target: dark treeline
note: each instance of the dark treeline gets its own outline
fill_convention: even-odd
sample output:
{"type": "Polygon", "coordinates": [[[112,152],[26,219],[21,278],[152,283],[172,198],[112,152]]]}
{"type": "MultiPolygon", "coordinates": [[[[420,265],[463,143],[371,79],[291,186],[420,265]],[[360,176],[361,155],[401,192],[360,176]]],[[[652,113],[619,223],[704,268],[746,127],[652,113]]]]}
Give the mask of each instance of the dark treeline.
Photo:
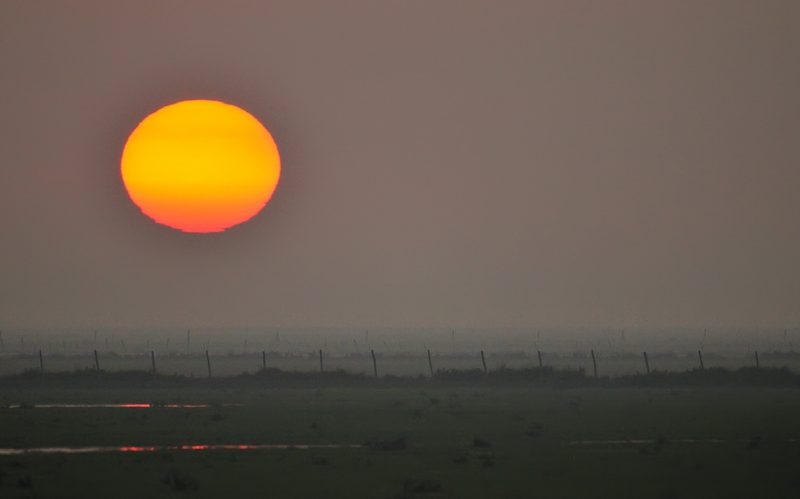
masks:
{"type": "Polygon", "coordinates": [[[681,372],[654,371],[650,373],[610,377],[589,375],[582,369],[556,369],[549,367],[521,369],[503,368],[486,372],[482,369],[454,370],[436,370],[433,376],[375,376],[336,370],[317,372],[298,372],[267,368],[254,373],[244,373],[236,376],[216,377],[156,374],[145,371],[119,371],[111,372],[93,369],[78,370],[70,372],[45,372],[30,370],[20,374],[0,377],[0,388],[176,388],[180,387],[209,388],[261,387],[268,388],[305,387],[309,388],[330,387],[420,386],[443,385],[498,386],[613,387],[742,386],[800,387],[800,375],[785,368],[759,368],[751,367],[735,369],[714,368],[698,369],[681,372]]]}

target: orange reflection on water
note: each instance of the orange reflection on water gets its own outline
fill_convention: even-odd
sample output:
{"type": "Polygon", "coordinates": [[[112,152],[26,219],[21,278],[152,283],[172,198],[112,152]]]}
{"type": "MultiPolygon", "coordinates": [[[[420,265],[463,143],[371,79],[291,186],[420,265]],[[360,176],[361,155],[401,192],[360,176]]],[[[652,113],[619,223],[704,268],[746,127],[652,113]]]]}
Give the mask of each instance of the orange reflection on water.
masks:
{"type": "Polygon", "coordinates": [[[185,445],[179,447],[179,450],[189,450],[198,451],[207,450],[211,447],[208,445],[185,445]]]}
{"type": "MultiPolygon", "coordinates": [[[[12,409],[147,409],[156,408],[179,409],[201,409],[208,408],[210,404],[198,404],[194,403],[184,404],[173,403],[167,404],[137,403],[100,403],[94,404],[88,403],[86,404],[37,404],[31,405],[13,404],[5,406],[5,408],[12,409]]],[[[222,404],[226,407],[242,406],[244,404],[222,404]]]]}

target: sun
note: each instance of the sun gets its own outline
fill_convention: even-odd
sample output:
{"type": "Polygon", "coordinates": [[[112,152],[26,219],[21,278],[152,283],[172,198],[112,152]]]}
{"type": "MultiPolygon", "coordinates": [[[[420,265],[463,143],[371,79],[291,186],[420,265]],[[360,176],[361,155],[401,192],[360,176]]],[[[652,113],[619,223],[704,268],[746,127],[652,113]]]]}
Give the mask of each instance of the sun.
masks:
{"type": "Polygon", "coordinates": [[[187,100],[168,105],[147,116],[133,131],[126,142],[121,159],[121,174],[126,189],[131,199],[143,213],[158,223],[186,232],[199,233],[220,232],[249,220],[263,209],[271,198],[279,181],[281,169],[279,153],[271,134],[255,117],[239,107],[214,100],[187,100]]]}

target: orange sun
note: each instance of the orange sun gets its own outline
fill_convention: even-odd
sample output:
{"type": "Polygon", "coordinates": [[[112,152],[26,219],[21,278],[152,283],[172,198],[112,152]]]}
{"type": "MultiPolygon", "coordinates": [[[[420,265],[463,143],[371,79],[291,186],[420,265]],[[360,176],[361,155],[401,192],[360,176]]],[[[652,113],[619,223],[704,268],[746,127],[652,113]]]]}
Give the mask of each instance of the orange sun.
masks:
{"type": "Polygon", "coordinates": [[[280,159],[276,145],[271,135],[257,119],[239,107],[212,100],[189,100],[166,106],[146,117],[131,134],[125,145],[121,161],[122,179],[130,197],[143,213],[158,223],[186,232],[219,232],[246,221],[256,215],[271,198],[280,177],[280,159]]]}

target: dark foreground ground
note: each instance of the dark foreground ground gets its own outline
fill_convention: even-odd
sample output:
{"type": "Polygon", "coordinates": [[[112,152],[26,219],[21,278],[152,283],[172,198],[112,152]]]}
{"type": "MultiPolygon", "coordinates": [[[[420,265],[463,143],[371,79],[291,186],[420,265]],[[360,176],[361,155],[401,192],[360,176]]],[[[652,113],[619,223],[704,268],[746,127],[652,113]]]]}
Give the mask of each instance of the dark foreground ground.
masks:
{"type": "Polygon", "coordinates": [[[315,379],[286,384],[142,382],[139,387],[113,382],[88,383],[19,377],[0,380],[0,448],[75,446],[135,446],[225,444],[356,444],[360,448],[240,450],[182,450],[77,454],[28,454],[0,456],[0,497],[74,498],[241,497],[318,498],[560,498],[601,497],[628,498],[800,497],[800,387],[789,381],[773,387],[769,383],[677,382],[572,382],[568,383],[470,380],[468,376],[444,382],[433,380],[316,383],[315,379]],[[151,408],[39,408],[36,403],[151,403],[151,408]],[[199,408],[167,408],[170,403],[209,404],[199,408]]]}

